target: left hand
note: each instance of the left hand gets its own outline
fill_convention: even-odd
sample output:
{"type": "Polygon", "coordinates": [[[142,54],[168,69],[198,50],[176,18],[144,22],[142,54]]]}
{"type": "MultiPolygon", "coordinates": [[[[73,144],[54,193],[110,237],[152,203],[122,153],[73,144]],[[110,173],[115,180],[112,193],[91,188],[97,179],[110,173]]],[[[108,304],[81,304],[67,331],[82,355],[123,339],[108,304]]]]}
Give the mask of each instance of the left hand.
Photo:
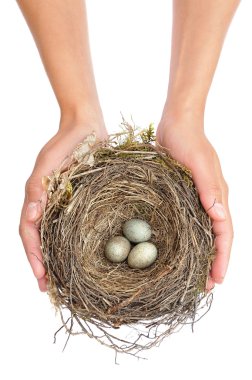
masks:
{"type": "Polygon", "coordinates": [[[228,186],[223,176],[218,156],[212,145],[210,143],[204,133],[203,127],[200,122],[196,121],[192,123],[183,121],[167,123],[161,121],[158,127],[156,135],[156,139],[159,144],[169,149],[172,156],[191,170],[194,182],[199,193],[200,199],[203,206],[213,221],[213,229],[215,237],[216,256],[212,264],[206,289],[208,291],[214,287],[215,283],[222,283],[224,279],[228,265],[231,249],[233,237],[233,229],[231,217],[228,204],[228,186]]]}

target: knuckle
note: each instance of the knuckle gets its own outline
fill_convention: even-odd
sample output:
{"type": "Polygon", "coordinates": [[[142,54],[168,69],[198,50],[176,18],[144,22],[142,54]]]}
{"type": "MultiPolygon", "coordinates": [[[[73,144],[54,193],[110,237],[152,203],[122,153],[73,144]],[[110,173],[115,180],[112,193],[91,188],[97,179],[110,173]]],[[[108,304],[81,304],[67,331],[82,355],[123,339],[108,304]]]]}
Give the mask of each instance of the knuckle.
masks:
{"type": "Polygon", "coordinates": [[[32,181],[31,177],[29,177],[25,184],[25,190],[27,194],[30,190],[32,186],[32,181]]]}
{"type": "Polygon", "coordinates": [[[19,236],[23,235],[22,234],[22,228],[20,223],[18,228],[19,236]]]}
{"type": "Polygon", "coordinates": [[[20,223],[18,229],[19,235],[22,239],[23,233],[23,228],[22,223],[20,223]]]}
{"type": "Polygon", "coordinates": [[[230,193],[229,192],[229,186],[226,180],[223,178],[223,188],[226,194],[230,193]]]}
{"type": "Polygon", "coordinates": [[[199,192],[201,202],[206,209],[207,211],[211,209],[212,209],[215,203],[223,203],[223,199],[224,193],[223,189],[220,184],[216,183],[210,183],[210,184],[201,190],[200,194],[199,192]]]}
{"type": "Polygon", "coordinates": [[[217,184],[213,184],[215,183],[208,185],[208,195],[206,192],[206,196],[208,199],[211,195],[211,198],[215,199],[216,203],[217,202],[221,201],[222,197],[222,192],[221,187],[217,184]]]}
{"type": "Polygon", "coordinates": [[[234,230],[235,229],[231,228],[230,235],[231,240],[233,241],[234,237],[234,230]]]}
{"type": "Polygon", "coordinates": [[[32,192],[36,191],[38,187],[37,184],[36,180],[31,176],[30,176],[26,182],[25,186],[25,190],[26,194],[32,193],[32,192]]]}
{"type": "Polygon", "coordinates": [[[224,235],[225,240],[230,243],[232,244],[234,237],[234,231],[232,227],[230,227],[229,230],[228,229],[224,235]]]}
{"type": "Polygon", "coordinates": [[[217,195],[221,194],[221,189],[219,185],[214,183],[212,184],[210,184],[209,189],[209,190],[212,194],[217,195]]]}

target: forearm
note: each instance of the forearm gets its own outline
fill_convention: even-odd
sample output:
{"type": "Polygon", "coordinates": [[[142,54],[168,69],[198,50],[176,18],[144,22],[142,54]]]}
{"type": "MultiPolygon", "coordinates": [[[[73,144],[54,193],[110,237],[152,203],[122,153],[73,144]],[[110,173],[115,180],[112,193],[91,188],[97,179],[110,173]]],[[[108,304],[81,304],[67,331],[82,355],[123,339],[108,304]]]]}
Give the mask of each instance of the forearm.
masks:
{"type": "Polygon", "coordinates": [[[69,116],[77,119],[90,118],[94,114],[101,114],[92,65],[89,45],[86,12],[85,4],[84,0],[17,0],[23,14],[32,33],[48,76],[59,104],[63,117],[68,118],[69,116]]]}
{"type": "Polygon", "coordinates": [[[167,98],[164,109],[163,118],[170,119],[176,118],[181,113],[190,116],[191,113],[202,115],[203,114],[208,93],[220,54],[225,36],[232,18],[240,0],[173,0],[173,23],[170,74],[167,98]]]}

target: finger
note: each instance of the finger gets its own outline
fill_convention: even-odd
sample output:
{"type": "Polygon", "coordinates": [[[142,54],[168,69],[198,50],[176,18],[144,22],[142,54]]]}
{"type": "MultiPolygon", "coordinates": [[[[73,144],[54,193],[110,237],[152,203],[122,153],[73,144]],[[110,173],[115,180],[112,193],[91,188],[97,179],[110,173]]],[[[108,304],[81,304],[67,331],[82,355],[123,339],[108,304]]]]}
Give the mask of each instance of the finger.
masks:
{"type": "Polygon", "coordinates": [[[210,274],[213,280],[217,283],[222,283],[224,279],[227,270],[230,257],[233,239],[233,229],[232,220],[229,208],[228,201],[228,186],[223,176],[219,159],[216,154],[214,162],[215,166],[215,170],[218,176],[219,180],[221,184],[222,194],[222,202],[224,206],[225,212],[226,217],[224,221],[213,220],[213,231],[215,235],[215,241],[216,255],[211,268],[210,274]]]}
{"type": "Polygon", "coordinates": [[[44,191],[43,190],[42,194],[38,200],[34,201],[29,201],[29,194],[26,198],[24,202],[24,206],[27,208],[25,209],[24,207],[25,216],[27,222],[37,222],[40,218],[42,214],[44,208],[46,204],[47,198],[46,192],[44,191]]]}
{"type": "Polygon", "coordinates": [[[220,177],[220,167],[218,167],[218,163],[214,154],[210,151],[211,152],[205,155],[205,152],[199,153],[193,158],[190,169],[191,169],[194,182],[198,191],[201,202],[204,208],[212,220],[222,221],[226,219],[226,211],[222,202],[222,191],[220,177]]]}
{"type": "Polygon", "coordinates": [[[212,276],[209,276],[207,282],[206,287],[206,291],[209,292],[213,289],[215,285],[215,281],[210,277],[212,276]]]}
{"type": "Polygon", "coordinates": [[[233,239],[233,228],[232,221],[228,205],[228,196],[227,191],[224,190],[224,204],[226,211],[227,216],[225,221],[217,221],[213,222],[213,231],[215,235],[215,242],[216,254],[210,271],[212,279],[217,283],[222,283],[226,274],[230,258],[231,251],[233,239]]]}
{"type": "Polygon", "coordinates": [[[42,278],[45,274],[45,269],[43,263],[40,242],[40,237],[37,228],[34,223],[28,223],[22,220],[20,228],[20,234],[26,254],[29,262],[32,268],[34,274],[37,279],[42,278]]]}
{"type": "Polygon", "coordinates": [[[223,176],[220,164],[217,155],[214,155],[211,160],[209,156],[202,155],[195,165],[192,171],[195,183],[198,190],[201,202],[206,211],[213,221],[213,230],[215,237],[215,244],[216,254],[210,270],[210,275],[206,285],[206,290],[209,291],[213,287],[213,283],[222,283],[226,273],[229,261],[232,243],[232,237],[233,233],[231,217],[228,204],[228,188],[223,176]]]}
{"type": "Polygon", "coordinates": [[[42,278],[45,274],[45,269],[43,265],[42,258],[40,237],[37,224],[36,223],[41,216],[43,207],[45,206],[46,200],[46,193],[43,192],[42,186],[39,180],[34,180],[27,181],[26,187],[26,191],[24,203],[21,215],[20,226],[20,235],[30,264],[32,268],[34,274],[37,279],[42,278]]]}
{"type": "Polygon", "coordinates": [[[47,280],[46,276],[41,277],[43,278],[38,279],[38,284],[40,291],[45,292],[48,290],[47,287],[48,280],[47,280]]]}

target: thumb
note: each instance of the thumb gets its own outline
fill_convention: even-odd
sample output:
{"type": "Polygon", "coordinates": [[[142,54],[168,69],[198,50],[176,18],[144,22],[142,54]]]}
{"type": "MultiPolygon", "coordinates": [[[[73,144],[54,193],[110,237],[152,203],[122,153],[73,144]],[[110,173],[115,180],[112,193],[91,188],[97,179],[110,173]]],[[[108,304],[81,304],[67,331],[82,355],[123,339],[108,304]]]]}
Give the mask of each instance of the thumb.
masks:
{"type": "Polygon", "coordinates": [[[217,174],[212,161],[204,162],[204,160],[198,160],[196,169],[192,170],[193,179],[199,194],[200,200],[206,212],[207,212],[211,219],[218,221],[222,221],[226,219],[226,211],[223,204],[223,195],[221,183],[219,176],[217,174]]]}
{"type": "Polygon", "coordinates": [[[214,220],[218,221],[222,221],[226,219],[226,214],[225,209],[222,203],[222,195],[219,187],[211,186],[211,185],[204,188],[204,186],[200,187],[199,194],[201,202],[204,208],[210,217],[214,220]]]}
{"type": "Polygon", "coordinates": [[[43,188],[42,185],[41,179],[37,177],[32,177],[32,176],[27,180],[25,188],[25,197],[24,208],[26,220],[31,222],[36,220],[41,216],[42,210],[46,202],[46,193],[43,188]]]}

